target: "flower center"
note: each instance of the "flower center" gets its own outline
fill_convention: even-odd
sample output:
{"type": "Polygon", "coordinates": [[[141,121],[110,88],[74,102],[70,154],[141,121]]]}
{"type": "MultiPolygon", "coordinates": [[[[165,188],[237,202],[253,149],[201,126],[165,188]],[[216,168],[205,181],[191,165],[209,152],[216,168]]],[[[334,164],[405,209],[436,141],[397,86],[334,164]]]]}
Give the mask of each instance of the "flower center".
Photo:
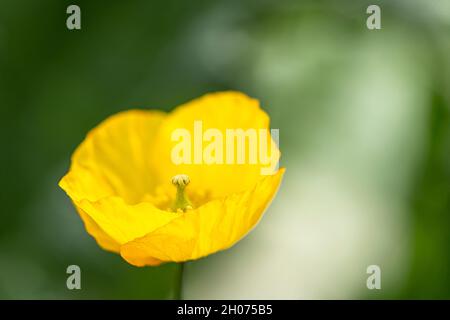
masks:
{"type": "Polygon", "coordinates": [[[178,174],[180,175],[175,175],[172,179],[172,184],[177,187],[177,190],[175,200],[173,205],[171,209],[176,212],[184,212],[188,210],[192,209],[192,204],[185,192],[186,185],[187,186],[190,182],[190,177],[184,174],[178,174]]]}

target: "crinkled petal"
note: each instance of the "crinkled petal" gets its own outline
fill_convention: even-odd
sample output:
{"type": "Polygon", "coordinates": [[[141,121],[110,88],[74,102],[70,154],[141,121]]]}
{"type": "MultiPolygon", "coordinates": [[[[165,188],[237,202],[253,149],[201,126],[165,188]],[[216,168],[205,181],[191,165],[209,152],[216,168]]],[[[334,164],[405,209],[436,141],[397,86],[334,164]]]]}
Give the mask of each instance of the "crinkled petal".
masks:
{"type": "Polygon", "coordinates": [[[148,234],[125,244],[121,248],[121,256],[132,265],[141,266],[148,264],[148,257],[162,261],[172,261],[179,262],[196,259],[228,248],[245,236],[256,224],[260,219],[264,211],[274,196],[279,186],[285,169],[281,168],[275,175],[263,177],[254,187],[246,191],[230,195],[222,199],[212,201],[194,210],[189,211],[178,218],[148,234]]]}
{"type": "Polygon", "coordinates": [[[160,112],[132,110],[115,115],[107,119],[89,133],[84,141],[76,150],[72,158],[71,168],[68,173],[60,182],[61,188],[65,190],[74,203],[89,232],[97,241],[105,249],[117,252],[120,245],[142,236],[162,226],[178,216],[180,214],[167,212],[159,209],[149,202],[138,202],[143,197],[159,183],[156,178],[158,156],[154,148],[157,129],[166,115],[160,112]]]}
{"type": "MultiPolygon", "coordinates": [[[[279,158],[279,150],[275,143],[271,140],[269,130],[269,116],[260,108],[258,100],[251,98],[244,94],[230,91],[208,94],[178,107],[167,116],[161,126],[158,133],[158,143],[157,148],[160,155],[161,166],[158,172],[160,181],[170,181],[171,177],[177,174],[187,174],[192,182],[186,192],[194,191],[198,193],[208,194],[211,199],[225,196],[229,194],[246,190],[256,184],[261,177],[263,168],[274,169],[273,162],[277,162],[279,158]],[[172,152],[177,145],[185,142],[184,138],[172,139],[172,134],[178,129],[185,129],[190,132],[191,149],[190,164],[185,162],[178,164],[173,161],[172,152]],[[273,157],[276,161],[269,163],[256,152],[256,163],[250,163],[250,136],[256,137],[254,146],[260,151],[259,145],[264,139],[264,143],[272,142],[274,148],[273,157]],[[205,163],[205,154],[209,154],[206,150],[211,143],[216,143],[217,137],[203,137],[210,128],[221,134],[223,146],[223,156],[215,158],[216,152],[210,152],[215,160],[223,159],[223,163],[205,163]],[[238,139],[231,139],[230,131],[239,130],[256,133],[245,138],[245,163],[238,163],[237,150],[239,146],[238,139]],[[226,147],[234,145],[234,163],[227,163],[226,154],[226,147]],[[201,122],[201,130],[195,130],[195,122],[201,122]],[[233,142],[226,144],[227,135],[233,142]],[[260,131],[265,132],[265,136],[260,135],[260,131]],[[196,153],[202,156],[196,158],[196,153]]],[[[270,151],[270,144],[267,149],[270,151]]]]}
{"type": "Polygon", "coordinates": [[[122,198],[116,197],[109,197],[93,202],[85,200],[75,203],[77,207],[86,212],[105,233],[119,244],[123,244],[146,234],[168,223],[182,214],[160,210],[148,202],[144,202],[133,205],[126,204],[122,198]]]}
{"type": "Polygon", "coordinates": [[[91,236],[95,238],[100,247],[108,251],[116,252],[116,253],[120,252],[120,244],[113,239],[102,230],[92,218],[81,209],[75,206],[84,224],[87,231],[91,236]]]}
{"type": "Polygon", "coordinates": [[[156,111],[132,110],[119,113],[108,118],[91,131],[73,154],[72,158],[71,167],[67,175],[61,180],[60,185],[74,201],[86,200],[95,201],[110,196],[117,196],[122,198],[128,203],[138,203],[146,193],[153,189],[161,182],[157,180],[159,164],[159,152],[155,149],[157,134],[161,123],[166,116],[163,112],[156,111]]]}

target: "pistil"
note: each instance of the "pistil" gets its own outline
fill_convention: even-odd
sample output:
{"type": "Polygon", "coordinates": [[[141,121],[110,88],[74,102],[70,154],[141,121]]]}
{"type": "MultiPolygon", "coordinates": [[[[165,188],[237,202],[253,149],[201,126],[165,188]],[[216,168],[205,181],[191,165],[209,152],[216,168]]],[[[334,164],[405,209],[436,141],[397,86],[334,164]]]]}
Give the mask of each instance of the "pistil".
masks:
{"type": "Polygon", "coordinates": [[[185,192],[186,185],[187,186],[190,182],[190,177],[184,174],[180,174],[175,176],[172,178],[172,184],[177,187],[177,190],[175,199],[174,203],[172,207],[172,210],[176,212],[184,212],[188,210],[192,209],[192,204],[185,192]]]}

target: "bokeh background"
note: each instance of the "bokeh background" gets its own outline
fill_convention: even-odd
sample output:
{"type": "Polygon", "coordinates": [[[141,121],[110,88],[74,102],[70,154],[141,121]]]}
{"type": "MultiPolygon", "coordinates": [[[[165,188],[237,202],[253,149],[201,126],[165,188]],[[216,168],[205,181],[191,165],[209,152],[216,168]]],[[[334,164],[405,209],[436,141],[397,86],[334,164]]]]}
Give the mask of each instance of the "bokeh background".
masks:
{"type": "Polygon", "coordinates": [[[221,1],[122,1],[0,0],[0,148],[0,299],[36,299],[172,298],[175,285],[176,265],[170,264],[155,268],[134,268],[118,256],[101,250],[84,229],[81,220],[57,183],[69,167],[70,155],[89,130],[112,113],[133,108],[155,108],[167,110],[207,92],[234,89],[258,98],[271,117],[272,127],[280,129],[282,163],[288,169],[277,197],[257,228],[232,249],[189,264],[185,268],[183,296],[191,299],[242,298],[309,299],[450,298],[450,0],[332,1],[225,0],[221,1]],[[82,290],[69,291],[66,287],[66,267],[72,263],[82,267],[82,290]],[[66,8],[70,3],[81,6],[82,30],[70,32],[66,27],[66,8]],[[366,28],[366,8],[371,4],[381,5],[382,29],[371,31],[366,28]],[[366,289],[366,267],[373,264],[381,266],[381,290],[366,289]]]}

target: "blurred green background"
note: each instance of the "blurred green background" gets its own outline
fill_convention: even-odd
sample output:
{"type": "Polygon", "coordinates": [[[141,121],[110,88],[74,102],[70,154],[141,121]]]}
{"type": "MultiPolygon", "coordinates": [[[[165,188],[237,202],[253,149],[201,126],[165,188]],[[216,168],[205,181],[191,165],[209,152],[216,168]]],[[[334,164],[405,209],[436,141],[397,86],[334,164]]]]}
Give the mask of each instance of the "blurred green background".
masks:
{"type": "Polygon", "coordinates": [[[133,108],[155,108],[167,110],[207,92],[234,89],[258,98],[271,117],[272,127],[280,129],[282,163],[288,169],[280,192],[256,230],[230,250],[187,264],[183,292],[184,298],[274,299],[359,298],[450,298],[450,0],[332,1],[225,0],[221,1],[120,1],[0,0],[0,96],[1,132],[0,299],[172,298],[175,284],[175,266],[170,264],[155,268],[134,268],[118,256],[101,250],[85,230],[78,215],[57,183],[68,168],[71,154],[89,130],[112,113],[133,108]],[[72,32],[66,28],[66,7],[72,3],[81,6],[82,30],[72,32]],[[82,269],[82,290],[66,289],[66,268],[73,263],[82,269]],[[371,3],[381,6],[382,30],[366,29],[366,9],[371,3]],[[381,266],[381,290],[366,289],[366,267],[373,264],[381,266]]]}

